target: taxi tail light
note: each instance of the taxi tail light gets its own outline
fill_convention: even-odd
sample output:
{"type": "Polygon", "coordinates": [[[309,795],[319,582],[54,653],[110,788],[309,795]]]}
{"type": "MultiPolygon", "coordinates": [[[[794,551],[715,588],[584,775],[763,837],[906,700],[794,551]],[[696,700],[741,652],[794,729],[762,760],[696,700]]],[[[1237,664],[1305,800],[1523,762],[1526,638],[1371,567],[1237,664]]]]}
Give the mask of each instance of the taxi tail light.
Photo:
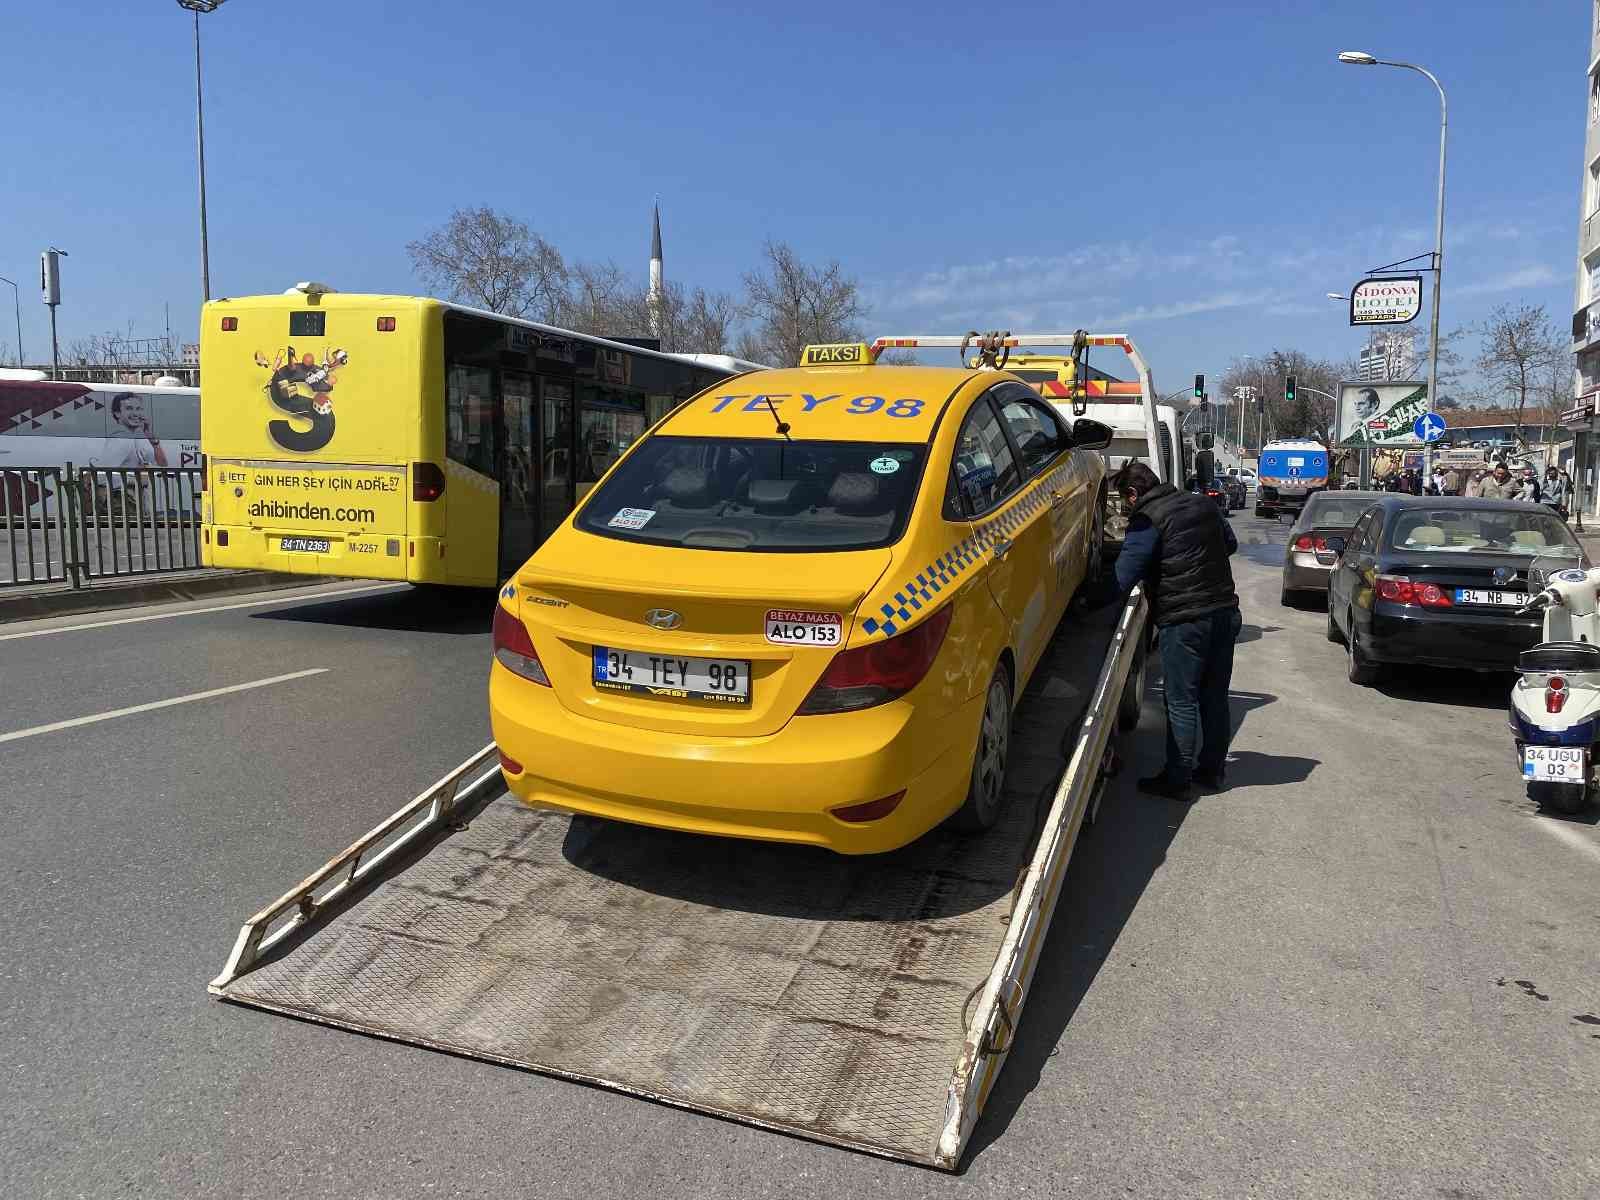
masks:
{"type": "Polygon", "coordinates": [[[444,472],[437,464],[430,462],[413,462],[412,467],[412,500],[420,502],[429,502],[437,500],[444,494],[446,482],[444,472]]]}
{"type": "Polygon", "coordinates": [[[1551,676],[1546,680],[1545,701],[1547,713],[1556,714],[1562,712],[1569,693],[1565,679],[1559,676],[1551,676]]]}
{"type": "Polygon", "coordinates": [[[839,820],[851,823],[863,823],[881,819],[893,813],[907,793],[903,789],[892,795],[873,801],[836,808],[829,810],[832,815],[839,820]]]}
{"type": "Polygon", "coordinates": [[[496,603],[492,626],[492,644],[495,659],[513,673],[546,687],[551,686],[547,675],[539,659],[531,638],[523,622],[503,606],[496,603]]]}
{"type": "Polygon", "coordinates": [[[508,756],[503,750],[496,747],[501,767],[507,773],[513,775],[520,775],[524,769],[523,764],[508,756]]]}
{"type": "Polygon", "coordinates": [[[797,711],[799,716],[852,711],[884,703],[910,691],[926,676],[943,644],[953,613],[953,604],[947,604],[910,631],[859,647],[838,652],[797,711]]]}

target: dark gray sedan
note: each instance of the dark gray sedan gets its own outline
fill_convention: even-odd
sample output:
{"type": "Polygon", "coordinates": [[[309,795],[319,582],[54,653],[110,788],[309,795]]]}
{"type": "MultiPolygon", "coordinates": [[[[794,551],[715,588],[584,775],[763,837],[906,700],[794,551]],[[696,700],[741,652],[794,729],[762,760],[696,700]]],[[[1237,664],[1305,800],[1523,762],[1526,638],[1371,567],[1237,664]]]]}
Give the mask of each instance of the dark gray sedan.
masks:
{"type": "Polygon", "coordinates": [[[1327,539],[1336,537],[1347,539],[1362,513],[1385,493],[1375,491],[1337,490],[1316,493],[1308,499],[1289,534],[1286,546],[1281,589],[1281,603],[1292,606],[1299,598],[1318,593],[1325,595],[1328,588],[1328,579],[1339,557],[1327,539]]]}

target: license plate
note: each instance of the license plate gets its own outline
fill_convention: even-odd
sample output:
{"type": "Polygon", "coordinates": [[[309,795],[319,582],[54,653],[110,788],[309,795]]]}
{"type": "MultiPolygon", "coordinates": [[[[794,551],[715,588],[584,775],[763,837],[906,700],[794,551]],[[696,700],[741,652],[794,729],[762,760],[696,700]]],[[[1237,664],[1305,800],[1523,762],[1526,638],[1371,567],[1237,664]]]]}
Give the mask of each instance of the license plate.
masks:
{"type": "Polygon", "coordinates": [[[330,549],[330,539],[324,538],[294,536],[280,538],[280,550],[284,552],[328,553],[330,549]]]}
{"type": "Polygon", "coordinates": [[[790,645],[835,646],[842,641],[842,614],[836,613],[802,610],[787,610],[775,609],[767,611],[764,622],[765,636],[770,643],[790,645]]]}
{"type": "Polygon", "coordinates": [[[1457,588],[1455,594],[1456,603],[1469,604],[1521,607],[1527,603],[1529,598],[1526,592],[1516,591],[1465,589],[1457,588]]]}
{"type": "Polygon", "coordinates": [[[1523,748],[1523,773],[1526,779],[1544,782],[1566,783],[1580,785],[1586,781],[1585,752],[1581,747],[1529,746],[1523,748]]]}
{"type": "Polygon", "coordinates": [[[748,660],[710,659],[621,649],[595,645],[592,657],[592,680],[595,688],[670,697],[698,699],[727,704],[748,704],[750,700],[750,664],[748,660]]]}

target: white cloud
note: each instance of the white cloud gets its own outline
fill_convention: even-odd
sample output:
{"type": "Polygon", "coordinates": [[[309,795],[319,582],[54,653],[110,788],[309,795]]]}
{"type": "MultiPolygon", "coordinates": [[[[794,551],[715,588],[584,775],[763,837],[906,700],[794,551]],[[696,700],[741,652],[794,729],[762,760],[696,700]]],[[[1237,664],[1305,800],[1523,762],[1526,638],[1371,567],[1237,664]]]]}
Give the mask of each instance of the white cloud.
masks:
{"type": "Polygon", "coordinates": [[[1554,269],[1545,264],[1531,264],[1499,275],[1467,284],[1453,287],[1447,283],[1441,298],[1446,301],[1453,295],[1461,296],[1484,295],[1527,288],[1540,287],[1557,283],[1561,277],[1554,269]]]}

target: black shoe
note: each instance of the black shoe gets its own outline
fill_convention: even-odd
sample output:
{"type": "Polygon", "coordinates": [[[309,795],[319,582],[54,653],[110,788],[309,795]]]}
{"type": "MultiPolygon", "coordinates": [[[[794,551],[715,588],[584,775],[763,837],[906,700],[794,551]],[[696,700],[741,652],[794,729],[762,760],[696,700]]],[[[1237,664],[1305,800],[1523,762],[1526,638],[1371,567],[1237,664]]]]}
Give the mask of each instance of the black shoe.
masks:
{"type": "Polygon", "coordinates": [[[1226,789],[1225,769],[1219,769],[1215,771],[1196,771],[1193,777],[1194,784],[1209,791],[1221,791],[1226,789]]]}
{"type": "Polygon", "coordinates": [[[1137,786],[1140,792],[1147,794],[1188,803],[1196,800],[1196,795],[1192,786],[1185,783],[1178,783],[1163,773],[1139,779],[1137,786]]]}

